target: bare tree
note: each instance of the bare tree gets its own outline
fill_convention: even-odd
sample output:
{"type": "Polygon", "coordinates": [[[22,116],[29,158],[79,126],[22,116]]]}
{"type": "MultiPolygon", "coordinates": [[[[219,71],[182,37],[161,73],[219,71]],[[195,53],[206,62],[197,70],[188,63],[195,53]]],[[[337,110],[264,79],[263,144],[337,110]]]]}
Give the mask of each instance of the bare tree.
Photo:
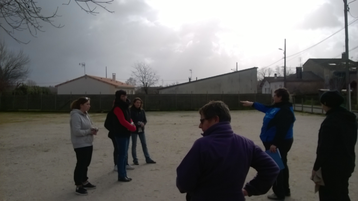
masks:
{"type": "Polygon", "coordinates": [[[275,68],[275,72],[274,70],[275,73],[278,77],[283,76],[283,67],[277,66],[275,68]]]}
{"type": "Polygon", "coordinates": [[[158,82],[159,78],[159,77],[156,73],[147,63],[143,62],[138,62],[134,64],[134,71],[132,71],[132,77],[133,77],[140,83],[140,87],[144,90],[147,95],[148,93],[148,88],[154,85],[158,82]]]}
{"type": "Polygon", "coordinates": [[[273,69],[266,67],[264,68],[260,68],[258,71],[258,76],[257,76],[259,81],[263,79],[265,78],[263,77],[270,77],[273,73],[274,72],[273,69]]]}
{"type": "MultiPolygon", "coordinates": [[[[115,12],[108,9],[103,5],[105,4],[109,4],[115,0],[104,0],[100,1],[96,0],[74,0],[78,5],[81,9],[88,13],[93,14],[97,14],[99,13],[95,11],[97,7],[96,6],[98,6],[111,13],[115,12]],[[86,2],[89,2],[95,5],[95,7],[90,8],[92,7],[86,2]],[[81,2],[85,4],[85,7],[84,7],[78,2],[81,2]]],[[[71,0],[68,0],[70,1],[66,4],[64,5],[69,5],[71,2],[71,0]]]]}
{"type": "Polygon", "coordinates": [[[28,57],[24,55],[22,51],[21,51],[16,55],[15,53],[8,51],[6,46],[4,42],[0,42],[0,92],[2,92],[8,89],[13,86],[17,85],[22,81],[26,79],[28,75],[28,69],[26,66],[30,61],[28,57]]]}
{"type": "MultiPolygon", "coordinates": [[[[54,10],[53,14],[49,15],[43,15],[41,7],[37,5],[35,0],[0,0],[0,28],[4,30],[8,35],[18,42],[28,44],[29,42],[24,42],[19,39],[15,37],[15,32],[21,31],[28,30],[30,34],[34,37],[36,37],[38,31],[43,32],[41,23],[49,24],[57,28],[63,27],[63,25],[58,25],[54,24],[53,20],[58,17],[57,13],[58,11],[58,7],[54,10]]],[[[97,5],[109,12],[114,12],[109,10],[103,5],[113,2],[113,0],[105,0],[101,1],[95,0],[74,0],[80,7],[84,11],[91,14],[98,14],[95,10],[97,5]],[[91,8],[88,3],[91,3],[95,5],[94,8],[91,8]],[[84,3],[84,6],[80,5],[84,3]]],[[[69,0],[65,5],[68,5],[72,2],[69,0]]]]}
{"type": "Polygon", "coordinates": [[[37,86],[37,83],[35,81],[31,80],[27,80],[26,83],[26,85],[32,87],[33,86],[37,86]]]}
{"type": "MultiPolygon", "coordinates": [[[[283,77],[284,75],[284,67],[277,66],[276,65],[275,70],[274,72],[278,75],[277,76],[283,77]]],[[[292,67],[286,67],[286,76],[290,75],[295,73],[292,67]]]]}
{"type": "Polygon", "coordinates": [[[287,69],[286,67],[286,76],[289,75],[294,74],[294,71],[292,67],[288,67],[287,69]]]}
{"type": "Polygon", "coordinates": [[[137,81],[135,81],[137,80],[132,77],[131,77],[129,78],[128,79],[125,83],[129,85],[136,86],[137,81]]]}

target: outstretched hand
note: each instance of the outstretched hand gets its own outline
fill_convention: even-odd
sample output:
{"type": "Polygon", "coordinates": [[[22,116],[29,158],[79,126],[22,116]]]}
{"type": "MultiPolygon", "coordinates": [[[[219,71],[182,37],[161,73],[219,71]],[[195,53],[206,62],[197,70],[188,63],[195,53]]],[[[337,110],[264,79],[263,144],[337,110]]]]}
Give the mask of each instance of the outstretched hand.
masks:
{"type": "Polygon", "coordinates": [[[241,102],[243,106],[247,107],[251,107],[253,104],[253,102],[247,101],[240,101],[240,104],[241,102]]]}

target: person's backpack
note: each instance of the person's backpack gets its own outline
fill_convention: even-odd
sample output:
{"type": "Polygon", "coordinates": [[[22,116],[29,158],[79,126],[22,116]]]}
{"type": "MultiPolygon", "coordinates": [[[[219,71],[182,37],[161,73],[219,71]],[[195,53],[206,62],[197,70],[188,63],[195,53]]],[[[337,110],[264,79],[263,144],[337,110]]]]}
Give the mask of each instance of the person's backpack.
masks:
{"type": "Polygon", "coordinates": [[[113,126],[114,118],[116,118],[115,114],[114,114],[113,110],[112,110],[108,112],[104,123],[104,127],[109,131],[111,132],[113,130],[113,126]]]}

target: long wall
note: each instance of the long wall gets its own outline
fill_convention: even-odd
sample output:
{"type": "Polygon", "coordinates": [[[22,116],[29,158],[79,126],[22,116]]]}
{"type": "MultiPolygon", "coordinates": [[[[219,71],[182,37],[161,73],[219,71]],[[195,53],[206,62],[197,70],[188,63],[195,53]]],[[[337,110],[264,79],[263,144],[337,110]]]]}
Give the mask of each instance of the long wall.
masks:
{"type": "Polygon", "coordinates": [[[128,95],[129,94],[134,94],[134,88],[120,87],[116,87],[112,85],[102,82],[87,76],[78,79],[76,79],[70,82],[62,84],[57,87],[57,93],[62,95],[75,94],[105,94],[109,95],[114,94],[116,90],[122,89],[126,91],[128,95]]]}
{"type": "Polygon", "coordinates": [[[115,87],[105,83],[99,81],[89,77],[86,76],[61,85],[60,84],[57,88],[57,93],[60,94],[114,94],[115,90],[115,87]]]}
{"type": "MultiPolygon", "coordinates": [[[[211,100],[222,100],[228,105],[230,109],[243,109],[243,108],[239,101],[244,100],[257,101],[266,104],[270,104],[272,98],[270,94],[176,94],[155,94],[151,95],[127,95],[130,100],[136,97],[140,97],[144,103],[144,109],[148,111],[154,110],[159,111],[186,110],[197,110],[211,100]]],[[[0,111],[35,111],[68,112],[70,111],[70,105],[72,101],[79,97],[86,96],[91,99],[91,112],[98,112],[109,111],[112,106],[114,95],[68,95],[0,95],[0,111]]]]}
{"type": "Polygon", "coordinates": [[[189,82],[161,89],[159,91],[160,94],[240,94],[244,94],[257,93],[257,68],[256,67],[247,69],[213,77],[208,78],[189,82]]]}

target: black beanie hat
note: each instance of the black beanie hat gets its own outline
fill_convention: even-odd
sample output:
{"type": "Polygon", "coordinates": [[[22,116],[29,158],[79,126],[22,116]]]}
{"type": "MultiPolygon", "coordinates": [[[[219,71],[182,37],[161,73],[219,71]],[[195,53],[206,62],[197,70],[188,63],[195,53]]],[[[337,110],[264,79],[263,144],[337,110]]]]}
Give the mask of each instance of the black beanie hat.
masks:
{"type": "Polygon", "coordinates": [[[115,98],[118,99],[120,99],[120,96],[123,95],[127,95],[126,92],[127,91],[121,90],[117,90],[115,94],[115,98]]]}
{"type": "Polygon", "coordinates": [[[338,107],[344,102],[344,98],[340,95],[338,91],[327,91],[322,94],[320,98],[320,102],[324,105],[328,107],[335,108],[333,107],[338,107]]]}

